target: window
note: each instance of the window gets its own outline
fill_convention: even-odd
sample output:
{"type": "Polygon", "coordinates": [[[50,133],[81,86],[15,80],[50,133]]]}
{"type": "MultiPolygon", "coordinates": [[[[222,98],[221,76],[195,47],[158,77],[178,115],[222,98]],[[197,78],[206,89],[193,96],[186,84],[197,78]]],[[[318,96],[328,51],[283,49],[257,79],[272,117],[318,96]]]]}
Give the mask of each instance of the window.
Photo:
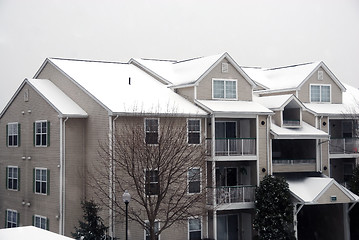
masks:
{"type": "Polygon", "coordinates": [[[34,142],[35,146],[49,146],[49,135],[50,131],[49,127],[50,125],[48,121],[36,121],[34,124],[34,142]]]}
{"type": "Polygon", "coordinates": [[[199,218],[190,218],[188,221],[188,239],[191,240],[200,240],[202,239],[201,226],[201,219],[199,218]]]}
{"type": "Polygon", "coordinates": [[[217,80],[213,80],[213,98],[216,99],[236,99],[237,97],[237,80],[221,80],[215,79],[217,80]]]}
{"type": "MultiPolygon", "coordinates": [[[[144,235],[144,239],[146,240],[150,240],[150,231],[146,228],[145,227],[144,235]]],[[[158,233],[160,228],[159,222],[160,221],[156,220],[154,226],[154,232],[157,233],[158,233]]],[[[158,236],[157,234],[156,240],[159,240],[160,238],[159,234],[158,236]]],[[[150,221],[146,221],[146,226],[148,226],[149,222],[150,221]]]]}
{"type": "Polygon", "coordinates": [[[45,217],[37,215],[34,215],[33,218],[33,226],[43,229],[48,230],[48,219],[45,217]]]}
{"type": "Polygon", "coordinates": [[[6,127],[7,137],[7,146],[16,147],[20,145],[20,141],[19,143],[20,137],[20,124],[16,123],[8,123],[6,127]]]}
{"type": "Polygon", "coordinates": [[[20,172],[18,167],[14,166],[10,166],[6,168],[7,174],[6,172],[7,180],[7,189],[12,190],[19,190],[19,178],[20,172]]]}
{"type": "Polygon", "coordinates": [[[189,119],[187,123],[188,142],[190,144],[200,144],[200,130],[201,132],[200,124],[200,120],[198,119],[189,119]]]}
{"type": "Polygon", "coordinates": [[[145,142],[148,144],[157,144],[158,142],[158,128],[159,124],[158,123],[158,119],[145,119],[145,134],[146,132],[145,142]]]}
{"type": "Polygon", "coordinates": [[[17,227],[19,222],[19,215],[17,211],[15,210],[7,209],[6,212],[6,228],[10,228],[17,227]]]}
{"type": "Polygon", "coordinates": [[[159,193],[159,177],[158,170],[146,170],[145,173],[145,191],[146,195],[158,195],[159,193]]]}
{"type": "Polygon", "coordinates": [[[310,90],[311,102],[330,102],[331,94],[331,90],[330,85],[310,85],[310,90]]]}
{"type": "Polygon", "coordinates": [[[188,193],[200,193],[200,168],[192,168],[188,170],[188,187],[189,185],[188,193]]]}
{"type": "Polygon", "coordinates": [[[37,193],[42,194],[49,195],[49,170],[45,168],[35,168],[34,171],[34,192],[37,193]]]}

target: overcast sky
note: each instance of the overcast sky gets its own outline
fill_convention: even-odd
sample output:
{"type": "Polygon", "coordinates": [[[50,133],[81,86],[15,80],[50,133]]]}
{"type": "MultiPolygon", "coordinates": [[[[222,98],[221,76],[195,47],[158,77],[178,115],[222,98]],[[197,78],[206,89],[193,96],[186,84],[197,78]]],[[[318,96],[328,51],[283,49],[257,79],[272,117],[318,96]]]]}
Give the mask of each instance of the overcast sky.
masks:
{"type": "Polygon", "coordinates": [[[126,62],[132,57],[138,57],[168,59],[184,59],[227,52],[236,60],[239,65],[270,67],[322,60],[341,81],[359,88],[359,0],[238,0],[234,1],[224,0],[130,0],[126,1],[115,0],[0,0],[0,109],[4,107],[24,79],[32,78],[46,57],[57,57],[117,61],[126,62]]]}

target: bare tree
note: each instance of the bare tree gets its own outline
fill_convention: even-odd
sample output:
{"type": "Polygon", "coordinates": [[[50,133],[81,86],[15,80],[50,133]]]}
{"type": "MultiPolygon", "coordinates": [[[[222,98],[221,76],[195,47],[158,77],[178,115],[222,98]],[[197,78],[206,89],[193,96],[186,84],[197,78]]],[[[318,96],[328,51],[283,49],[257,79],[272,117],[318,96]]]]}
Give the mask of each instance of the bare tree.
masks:
{"type": "Polygon", "coordinates": [[[142,116],[135,117],[123,117],[117,120],[113,141],[106,144],[101,144],[101,157],[103,166],[94,176],[94,181],[98,196],[104,204],[117,213],[123,215],[126,208],[121,198],[110,193],[123,193],[126,189],[130,192],[132,197],[129,212],[129,219],[135,221],[145,228],[151,240],[155,240],[166,229],[178,222],[187,221],[188,217],[202,215],[205,201],[206,187],[204,183],[205,165],[205,154],[204,141],[200,138],[201,134],[198,132],[200,121],[195,120],[188,126],[186,118],[181,118],[168,116],[163,118],[146,118],[142,116]],[[158,219],[160,223],[160,229],[156,226],[158,219]],[[112,184],[108,177],[112,178],[112,184]]]}

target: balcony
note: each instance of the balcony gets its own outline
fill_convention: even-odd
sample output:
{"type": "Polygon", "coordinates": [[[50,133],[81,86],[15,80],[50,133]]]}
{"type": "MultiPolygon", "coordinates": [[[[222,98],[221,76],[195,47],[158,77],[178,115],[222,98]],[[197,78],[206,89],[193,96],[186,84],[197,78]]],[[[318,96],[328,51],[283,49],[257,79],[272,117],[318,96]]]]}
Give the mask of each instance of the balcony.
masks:
{"type": "Polygon", "coordinates": [[[286,127],[300,127],[300,120],[283,120],[283,126],[286,127]]]}
{"type": "Polygon", "coordinates": [[[329,147],[330,154],[350,154],[359,153],[359,138],[332,138],[330,141],[330,149],[329,147]]]}
{"type": "MultiPolygon", "coordinates": [[[[256,139],[254,138],[219,138],[215,140],[215,156],[252,156],[256,155],[256,139]]],[[[212,151],[212,139],[207,139],[207,151],[208,155],[211,155],[212,151]]]]}
{"type": "MultiPolygon", "coordinates": [[[[255,199],[255,192],[256,186],[252,185],[242,185],[240,186],[232,186],[228,187],[224,186],[218,187],[216,189],[216,204],[219,205],[227,204],[246,203],[254,203],[255,199]]],[[[208,204],[212,205],[213,201],[212,194],[208,194],[208,204]]]]}
{"type": "Polygon", "coordinates": [[[314,164],[316,163],[316,159],[273,159],[273,164],[279,164],[288,165],[305,164],[314,164]]]}

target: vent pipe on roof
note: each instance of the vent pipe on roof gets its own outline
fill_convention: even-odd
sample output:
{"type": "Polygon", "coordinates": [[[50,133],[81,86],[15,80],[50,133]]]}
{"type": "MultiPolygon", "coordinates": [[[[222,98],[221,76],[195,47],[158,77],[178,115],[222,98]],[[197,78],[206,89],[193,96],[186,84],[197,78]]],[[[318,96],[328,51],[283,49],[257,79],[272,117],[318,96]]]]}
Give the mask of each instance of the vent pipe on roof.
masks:
{"type": "Polygon", "coordinates": [[[129,77],[129,85],[131,85],[131,77],[129,77]]]}

